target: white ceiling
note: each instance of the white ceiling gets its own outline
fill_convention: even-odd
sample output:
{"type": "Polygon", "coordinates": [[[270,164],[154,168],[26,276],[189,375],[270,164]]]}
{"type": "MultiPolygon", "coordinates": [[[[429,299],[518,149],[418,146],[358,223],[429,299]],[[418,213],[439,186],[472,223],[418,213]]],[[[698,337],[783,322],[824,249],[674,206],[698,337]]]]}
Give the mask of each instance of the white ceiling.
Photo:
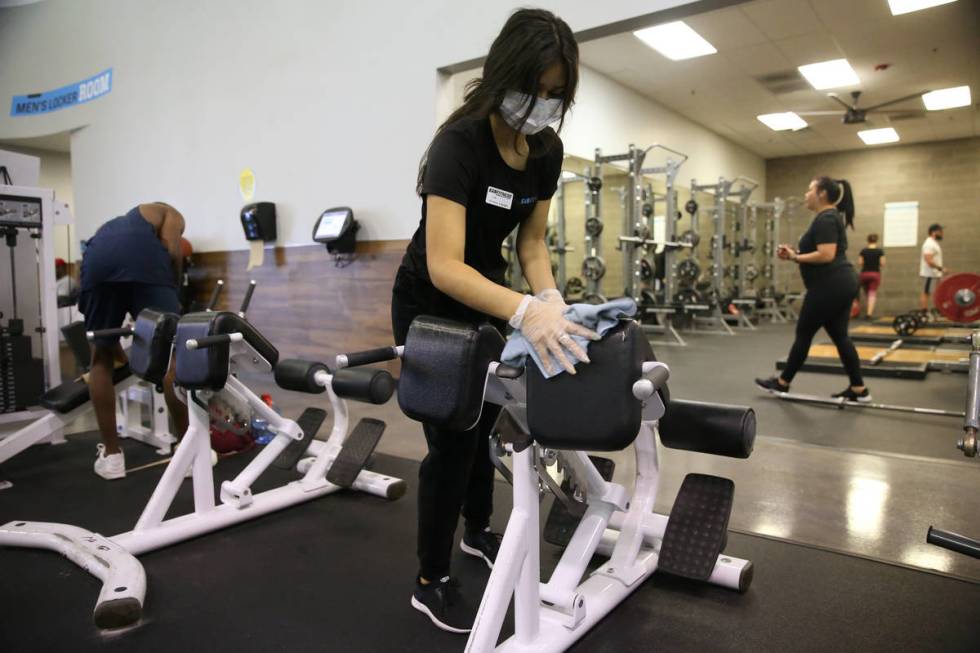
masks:
{"type": "MultiPolygon", "coordinates": [[[[766,158],[865,148],[855,133],[863,129],[893,126],[905,144],[980,135],[980,0],[963,0],[906,15],[892,16],[885,0],[755,0],[735,6],[683,19],[718,50],[717,54],[681,61],[669,61],[628,32],[580,44],[581,62],[766,158]],[[851,90],[862,90],[859,108],[931,89],[970,85],[974,105],[906,119],[868,114],[869,123],[845,126],[837,116],[805,117],[810,127],[796,132],[773,132],[755,118],[764,113],[836,110],[841,107],[804,81],[797,90],[776,93],[756,78],[784,73],[797,77],[796,66],[846,57],[861,79],[860,87],[833,89],[847,101],[851,90]],[[878,64],[888,64],[887,70],[875,71],[878,64]]],[[[914,99],[886,108],[923,110],[921,100],[914,99]]]]}

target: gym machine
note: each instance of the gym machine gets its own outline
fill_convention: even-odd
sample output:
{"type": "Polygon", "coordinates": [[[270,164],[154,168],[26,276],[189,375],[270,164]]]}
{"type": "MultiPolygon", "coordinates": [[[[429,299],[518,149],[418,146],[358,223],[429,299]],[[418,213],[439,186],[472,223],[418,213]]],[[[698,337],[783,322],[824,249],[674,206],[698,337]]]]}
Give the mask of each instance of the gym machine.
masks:
{"type": "MultiPolygon", "coordinates": [[[[47,549],[57,551],[101,580],[103,584],[93,616],[98,628],[118,628],[134,624],[141,618],[146,590],[146,574],[137,556],[344,489],[359,490],[391,501],[400,498],[407,488],[402,480],[363,469],[384,430],[384,422],[364,417],[348,434],[349,421],[345,398],[376,404],[385,403],[394,392],[394,381],[386,370],[341,369],[359,361],[348,356],[333,370],[323,363],[298,360],[280,360],[277,349],[244,318],[247,298],[239,312],[201,312],[178,316],[145,309],[136,319],[130,359],[133,374],[158,384],[168,368],[172,349],[176,358],[176,384],[186,396],[190,424],[133,530],[109,537],[66,524],[14,520],[0,527],[0,546],[47,549]],[[267,421],[276,434],[234,479],[222,482],[216,502],[211,456],[208,401],[229,392],[245,398],[250,409],[267,421]],[[295,421],[279,415],[237,378],[239,373],[273,374],[277,385],[285,389],[313,394],[326,393],[334,413],[333,427],[327,441],[313,440],[326,416],[326,410],[310,407],[295,421]],[[271,465],[299,472],[296,480],[255,494],[251,488],[271,465]],[[172,505],[189,471],[192,479],[194,511],[181,515],[171,515],[172,505]]],[[[117,334],[118,330],[95,332],[95,336],[117,334]]]]}
{"type": "Polygon", "coordinates": [[[553,262],[553,270],[558,290],[566,297],[580,294],[583,288],[580,279],[576,279],[577,284],[572,284],[573,289],[569,288],[569,279],[567,275],[567,265],[566,258],[568,253],[576,250],[567,244],[566,200],[566,187],[570,184],[586,181],[585,176],[569,171],[562,171],[559,177],[554,197],[555,217],[554,225],[549,225],[548,235],[546,239],[549,251],[555,258],[553,262]]]}
{"type": "MultiPolygon", "coordinates": [[[[747,177],[738,176],[731,180],[720,177],[715,184],[698,184],[696,179],[692,179],[691,186],[692,202],[697,213],[697,204],[692,197],[699,192],[709,194],[713,199],[711,214],[713,230],[708,256],[712,261],[709,279],[710,283],[705,291],[707,302],[712,308],[710,315],[699,314],[694,316],[691,323],[692,329],[707,326],[702,332],[734,335],[734,332],[727,322],[726,317],[733,300],[738,299],[736,289],[725,282],[726,276],[732,276],[737,281],[739,277],[738,265],[726,266],[726,257],[730,252],[733,257],[740,251],[740,243],[734,239],[730,241],[727,234],[728,228],[728,209],[730,197],[738,197],[740,207],[746,205],[751,194],[759,183],[747,177]]],[[[742,312],[738,310],[737,317],[740,325],[754,328],[742,312]]]]}
{"type": "Polygon", "coordinates": [[[420,317],[411,324],[405,345],[357,355],[364,364],[402,358],[398,403],[408,417],[455,430],[467,430],[480,419],[485,401],[502,407],[493,429],[492,456],[513,485],[513,508],[465,650],[471,653],[498,651],[564,652],[658,571],[746,593],[753,577],[752,562],[724,554],[735,486],[731,480],[695,472],[686,476],[669,515],[654,512],[659,478],[656,436],[666,447],[745,459],[752,453],[756,418],[751,408],[671,399],[667,386],[670,370],[657,360],[639,324],[626,319],[588,347],[592,363],[573,375],[565,374],[546,380],[533,362],[521,370],[500,363],[504,339],[492,326],[476,327],[436,318],[420,317]],[[633,446],[637,469],[632,489],[612,481],[611,461],[590,456],[585,451],[620,451],[633,446]],[[544,530],[544,538],[564,550],[547,583],[540,578],[541,497],[547,491],[555,496],[544,530]],[[513,597],[514,635],[497,643],[513,597]],[[511,455],[510,468],[501,460],[511,455]]]}
{"type": "Polygon", "coordinates": [[[601,281],[606,272],[606,263],[601,255],[603,224],[601,210],[601,191],[603,183],[601,173],[600,152],[597,147],[595,166],[586,167],[584,172],[585,196],[585,236],[584,240],[585,250],[581,271],[585,281],[582,299],[585,303],[598,304],[605,303],[607,300],[601,289],[601,281]]]}
{"type": "Polygon", "coordinates": [[[67,204],[56,200],[54,190],[0,184],[0,231],[3,235],[5,247],[0,247],[0,270],[9,271],[9,282],[0,293],[0,424],[35,418],[38,411],[32,410],[46,389],[57,386],[61,381],[59,342],[57,290],[55,274],[54,233],[56,225],[70,225],[74,220],[67,204]]]}
{"type": "Polygon", "coordinates": [[[781,268],[776,254],[780,240],[781,231],[780,226],[787,209],[787,201],[777,197],[770,203],[752,203],[749,207],[757,230],[760,219],[764,235],[761,247],[761,264],[757,269],[758,276],[762,279],[761,286],[757,291],[757,313],[775,323],[786,323],[793,319],[793,313],[782,303],[786,293],[786,288],[780,288],[781,268]]]}
{"type": "MultiPolygon", "coordinates": [[[[963,425],[964,436],[957,441],[957,447],[968,457],[976,457],[980,451],[978,444],[978,431],[980,431],[980,330],[975,330],[970,337],[970,364],[963,425]]],[[[938,529],[930,525],[927,534],[927,542],[932,544],[976,558],[980,558],[980,541],[963,535],[938,529]]]]}

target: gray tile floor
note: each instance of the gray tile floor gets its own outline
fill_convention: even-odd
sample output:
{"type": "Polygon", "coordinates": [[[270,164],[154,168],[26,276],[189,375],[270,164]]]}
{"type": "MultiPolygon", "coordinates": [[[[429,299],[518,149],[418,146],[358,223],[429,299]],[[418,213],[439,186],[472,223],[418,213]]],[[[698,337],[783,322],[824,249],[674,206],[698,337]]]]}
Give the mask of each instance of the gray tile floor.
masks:
{"type": "MultiPolygon", "coordinates": [[[[676,397],[752,405],[758,414],[759,432],[753,457],[743,461],[660,448],[662,480],[657,510],[667,512],[686,472],[702,472],[727,476],[736,482],[736,502],[730,525],[734,529],[980,581],[980,562],[924,543],[929,524],[980,538],[980,460],[966,460],[954,447],[961,428],[957,419],[855,410],[842,411],[782,402],[760,394],[752,386],[752,376],[771,373],[775,360],[785,354],[792,338],[792,326],[768,325],[756,332],[733,336],[692,336],[687,348],[657,348],[658,356],[672,367],[671,392],[676,397]]],[[[926,380],[869,379],[868,383],[878,401],[963,410],[966,375],[931,373],[926,380]]],[[[378,450],[419,461],[426,453],[420,426],[401,415],[394,400],[383,407],[351,404],[352,420],[367,416],[383,419],[389,424],[378,450]]],[[[286,414],[297,415],[305,405],[319,405],[319,398],[281,391],[268,380],[247,379],[257,391],[271,391],[286,414]]],[[[828,394],[845,386],[844,376],[802,374],[794,381],[794,391],[828,394]]],[[[617,461],[617,480],[628,482],[633,470],[632,452],[628,450],[611,456],[617,461]]],[[[78,420],[74,432],[93,429],[94,419],[78,420]]],[[[329,423],[320,432],[329,433],[329,423]]]]}

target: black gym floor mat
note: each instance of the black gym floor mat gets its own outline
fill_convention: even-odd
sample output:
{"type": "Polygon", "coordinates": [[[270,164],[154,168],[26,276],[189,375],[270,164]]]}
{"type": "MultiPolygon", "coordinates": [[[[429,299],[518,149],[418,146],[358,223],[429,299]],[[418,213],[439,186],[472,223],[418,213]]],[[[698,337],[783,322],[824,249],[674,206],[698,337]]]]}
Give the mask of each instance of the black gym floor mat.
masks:
{"type": "MultiPolygon", "coordinates": [[[[378,454],[375,469],[405,478],[411,489],[396,503],[354,492],[342,492],[142,557],[149,580],[143,622],[123,632],[100,634],[90,621],[99,587],[98,581],[54,552],[0,549],[0,651],[218,651],[419,652],[462,651],[466,638],[438,631],[409,605],[415,569],[415,492],[418,463],[378,454]]],[[[730,533],[727,553],[754,560],[756,580],[746,595],[665,575],[656,575],[594,629],[572,650],[595,652],[666,651],[976,651],[980,645],[976,624],[980,585],[773,540],[730,533]]],[[[0,492],[0,524],[14,518],[65,521],[110,535],[131,527],[163,468],[155,467],[110,484],[93,477],[90,465],[95,438],[84,435],[58,447],[37,446],[4,465],[16,487],[0,492]]],[[[488,574],[483,562],[457,552],[453,567],[476,601],[488,574]]],[[[504,527],[510,503],[509,486],[497,484],[495,527],[504,527]]],[[[219,461],[218,478],[228,478],[246,464],[248,453],[219,461]]],[[[557,561],[557,549],[545,544],[542,559],[549,567],[557,561]]],[[[139,458],[142,445],[126,444],[131,459],[139,458]]],[[[291,474],[272,469],[269,480],[286,480],[291,474]]]]}

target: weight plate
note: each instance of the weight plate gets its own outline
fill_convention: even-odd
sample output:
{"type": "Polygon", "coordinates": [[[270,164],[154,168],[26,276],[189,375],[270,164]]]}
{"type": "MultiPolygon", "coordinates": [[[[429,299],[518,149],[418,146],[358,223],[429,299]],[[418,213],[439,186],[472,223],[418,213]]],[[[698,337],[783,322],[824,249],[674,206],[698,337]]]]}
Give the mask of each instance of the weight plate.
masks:
{"type": "Polygon", "coordinates": [[[606,270],[606,266],[602,258],[598,257],[587,257],[582,264],[582,276],[591,280],[600,280],[605,274],[606,270]]]}
{"type": "Polygon", "coordinates": [[[686,288],[678,291],[674,297],[674,303],[682,305],[697,304],[702,302],[700,295],[693,289],[686,288]]]}
{"type": "Polygon", "coordinates": [[[893,328],[898,335],[907,336],[913,335],[917,328],[917,321],[913,315],[909,314],[901,314],[896,317],[893,322],[893,328]]]}
{"type": "Polygon", "coordinates": [[[693,216],[698,210],[698,203],[693,199],[691,199],[686,202],[685,207],[685,211],[689,214],[693,216]]]}
{"type": "Polygon", "coordinates": [[[744,278],[749,281],[755,280],[759,275],[758,269],[755,265],[750,263],[745,266],[744,274],[744,278]]]}
{"type": "Polygon", "coordinates": [[[586,182],[589,189],[594,192],[599,191],[602,187],[602,179],[598,177],[592,177],[586,182]]]}
{"type": "Polygon", "coordinates": [[[598,237],[603,232],[603,223],[598,218],[592,217],[586,220],[585,225],[585,230],[586,234],[592,237],[598,237]]]}
{"type": "Polygon", "coordinates": [[[653,205],[649,203],[644,203],[641,208],[641,212],[644,217],[649,217],[653,215],[654,209],[653,205]]]}
{"type": "Polygon", "coordinates": [[[935,291],[934,304],[944,317],[952,321],[961,323],[972,322],[980,318],[980,275],[972,273],[959,273],[942,280],[935,291]]]}
{"type": "Polygon", "coordinates": [[[700,266],[692,259],[688,258],[683,260],[677,265],[676,272],[677,275],[682,281],[693,282],[700,276],[700,266]]]}
{"type": "Polygon", "coordinates": [[[681,234],[679,238],[679,242],[692,247],[698,247],[700,240],[699,234],[690,229],[685,231],[681,234]]]}
{"type": "Polygon", "coordinates": [[[654,274],[654,270],[653,266],[648,259],[641,259],[640,264],[640,278],[645,281],[648,281],[653,278],[654,274]]]}
{"type": "Polygon", "coordinates": [[[565,286],[565,296],[578,296],[584,291],[585,287],[583,281],[577,277],[572,277],[567,280],[565,286]]]}
{"type": "Polygon", "coordinates": [[[588,304],[597,305],[602,304],[607,302],[605,296],[599,293],[587,293],[582,297],[583,302],[588,304]]]}

